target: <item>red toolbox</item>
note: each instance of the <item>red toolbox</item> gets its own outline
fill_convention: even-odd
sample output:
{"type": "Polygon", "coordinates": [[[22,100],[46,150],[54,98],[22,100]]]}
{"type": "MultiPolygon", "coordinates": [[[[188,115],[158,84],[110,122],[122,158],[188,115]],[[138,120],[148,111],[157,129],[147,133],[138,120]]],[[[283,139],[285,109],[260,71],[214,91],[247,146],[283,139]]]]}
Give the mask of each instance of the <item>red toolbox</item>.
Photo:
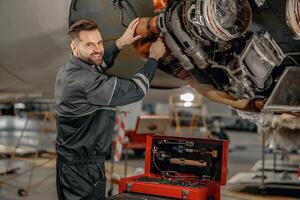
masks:
{"type": "Polygon", "coordinates": [[[226,184],[228,147],[228,141],[207,139],[157,136],[152,136],[147,136],[145,166],[145,174],[121,179],[119,185],[119,193],[128,192],[153,195],[164,197],[168,197],[180,199],[215,200],[220,200],[220,186],[226,184]]]}

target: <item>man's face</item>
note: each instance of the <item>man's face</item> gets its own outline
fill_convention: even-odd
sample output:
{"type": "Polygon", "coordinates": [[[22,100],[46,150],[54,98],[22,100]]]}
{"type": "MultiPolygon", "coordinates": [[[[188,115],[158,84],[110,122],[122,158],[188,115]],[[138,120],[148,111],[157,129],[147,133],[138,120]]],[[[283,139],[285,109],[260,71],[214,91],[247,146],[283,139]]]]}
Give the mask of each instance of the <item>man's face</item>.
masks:
{"type": "Polygon", "coordinates": [[[100,32],[96,29],[97,30],[85,31],[80,31],[79,35],[79,39],[76,39],[72,41],[71,46],[73,53],[73,55],[81,59],[86,62],[90,63],[92,65],[100,65],[102,62],[104,50],[102,38],[100,32]]]}

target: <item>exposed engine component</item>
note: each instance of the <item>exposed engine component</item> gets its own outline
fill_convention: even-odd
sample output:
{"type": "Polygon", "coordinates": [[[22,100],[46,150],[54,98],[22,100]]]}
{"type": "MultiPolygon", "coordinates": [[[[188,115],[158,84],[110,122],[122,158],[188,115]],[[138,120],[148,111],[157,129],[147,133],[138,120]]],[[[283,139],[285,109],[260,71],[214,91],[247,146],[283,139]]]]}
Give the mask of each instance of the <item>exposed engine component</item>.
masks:
{"type": "Polygon", "coordinates": [[[164,38],[174,57],[178,59],[182,66],[187,70],[191,70],[195,65],[200,69],[206,68],[209,62],[207,54],[202,47],[207,47],[212,46],[212,42],[226,42],[238,37],[246,32],[251,22],[251,9],[248,1],[240,0],[242,1],[222,0],[216,1],[212,0],[202,1],[187,1],[177,2],[170,4],[166,11],[161,13],[159,17],[159,28],[164,34],[164,38]]]}
{"type": "Polygon", "coordinates": [[[251,22],[252,16],[251,9],[249,4],[247,0],[209,0],[204,1],[196,1],[194,5],[193,3],[186,14],[188,19],[193,25],[200,35],[200,37],[204,37],[212,41],[229,41],[240,36],[246,32],[251,22]]]}
{"type": "Polygon", "coordinates": [[[159,13],[158,20],[158,27],[170,51],[171,56],[166,57],[169,59],[163,59],[164,64],[170,66],[177,62],[182,67],[184,71],[188,71],[198,82],[206,84],[208,83],[213,85],[217,88],[225,90],[234,97],[240,99],[254,99],[259,97],[256,93],[261,92],[267,89],[271,86],[272,82],[271,72],[275,66],[279,66],[282,62],[285,56],[280,48],[268,33],[258,35],[247,31],[252,20],[252,15],[251,8],[247,0],[195,0],[193,1],[171,1],[163,11],[159,13]]]}
{"type": "MultiPolygon", "coordinates": [[[[155,41],[158,36],[162,37],[167,47],[167,52],[161,60],[162,65],[158,65],[160,69],[173,76],[184,80],[201,94],[214,101],[228,105],[238,109],[253,111],[258,111],[263,108],[266,98],[269,97],[275,86],[275,82],[282,72],[284,68],[279,66],[287,66],[287,63],[282,64],[285,57],[282,48],[287,52],[287,48],[293,50],[294,45],[278,45],[272,37],[266,30],[272,32],[273,30],[267,27],[256,28],[257,24],[252,24],[252,15],[254,12],[256,17],[260,10],[269,5],[270,1],[260,0],[252,0],[251,4],[246,0],[153,0],[154,7],[157,15],[151,18],[143,18],[140,23],[142,28],[138,28],[136,34],[142,35],[144,39],[135,46],[136,51],[143,57],[147,57],[151,43],[155,41]]],[[[291,19],[294,19],[294,30],[298,28],[300,32],[298,21],[299,15],[299,0],[288,0],[287,5],[291,19]]],[[[278,35],[273,36],[278,40],[278,35]]],[[[282,44],[281,39],[278,44],[282,44]]]]}
{"type": "Polygon", "coordinates": [[[298,0],[287,0],[286,7],[286,15],[287,23],[291,29],[295,34],[296,35],[296,39],[300,40],[300,1],[298,0]]]}
{"type": "Polygon", "coordinates": [[[249,99],[255,99],[255,92],[259,92],[270,87],[272,83],[272,77],[270,76],[271,72],[275,66],[279,66],[282,62],[285,56],[280,48],[267,32],[264,34],[259,35],[255,34],[247,41],[247,44],[240,55],[235,55],[236,60],[234,64],[227,67],[220,67],[227,71],[228,75],[230,77],[230,86],[227,88],[234,97],[241,98],[246,97],[249,99]]]}

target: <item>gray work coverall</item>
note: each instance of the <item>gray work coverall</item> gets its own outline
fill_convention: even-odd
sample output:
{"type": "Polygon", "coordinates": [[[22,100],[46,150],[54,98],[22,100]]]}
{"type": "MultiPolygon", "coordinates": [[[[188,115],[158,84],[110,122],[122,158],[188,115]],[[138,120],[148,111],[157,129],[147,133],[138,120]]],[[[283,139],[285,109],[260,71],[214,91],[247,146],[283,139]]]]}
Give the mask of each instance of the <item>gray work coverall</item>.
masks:
{"type": "Polygon", "coordinates": [[[71,56],[67,63],[59,70],[56,81],[55,89],[57,129],[58,132],[56,146],[57,156],[57,191],[60,200],[85,200],[104,199],[106,181],[104,165],[105,158],[110,151],[115,117],[115,106],[119,106],[131,103],[139,100],[145,95],[148,90],[156,68],[158,63],[155,59],[149,58],[145,64],[132,78],[128,80],[104,74],[105,70],[112,66],[115,58],[120,51],[115,44],[109,50],[105,51],[102,66],[93,66],[86,63],[74,56],[71,56]]]}

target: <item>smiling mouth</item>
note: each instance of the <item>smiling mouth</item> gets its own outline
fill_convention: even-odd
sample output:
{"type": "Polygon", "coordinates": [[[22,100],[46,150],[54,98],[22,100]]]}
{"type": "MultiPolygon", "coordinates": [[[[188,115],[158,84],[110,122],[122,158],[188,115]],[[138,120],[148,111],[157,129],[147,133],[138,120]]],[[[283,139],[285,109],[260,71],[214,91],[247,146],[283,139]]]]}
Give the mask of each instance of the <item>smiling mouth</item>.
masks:
{"type": "Polygon", "coordinates": [[[100,54],[98,55],[92,55],[91,57],[95,59],[100,60],[102,57],[100,54]]]}

